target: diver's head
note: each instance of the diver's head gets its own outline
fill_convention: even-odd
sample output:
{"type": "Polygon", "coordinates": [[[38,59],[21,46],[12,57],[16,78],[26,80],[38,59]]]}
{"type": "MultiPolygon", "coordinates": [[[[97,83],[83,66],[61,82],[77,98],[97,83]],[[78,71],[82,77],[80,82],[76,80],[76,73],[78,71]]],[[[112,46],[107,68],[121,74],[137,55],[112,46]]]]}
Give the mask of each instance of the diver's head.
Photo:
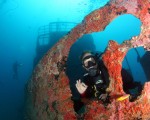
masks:
{"type": "Polygon", "coordinates": [[[97,73],[98,65],[95,55],[91,52],[84,52],[81,57],[82,62],[82,66],[87,70],[90,76],[95,76],[97,73]]]}

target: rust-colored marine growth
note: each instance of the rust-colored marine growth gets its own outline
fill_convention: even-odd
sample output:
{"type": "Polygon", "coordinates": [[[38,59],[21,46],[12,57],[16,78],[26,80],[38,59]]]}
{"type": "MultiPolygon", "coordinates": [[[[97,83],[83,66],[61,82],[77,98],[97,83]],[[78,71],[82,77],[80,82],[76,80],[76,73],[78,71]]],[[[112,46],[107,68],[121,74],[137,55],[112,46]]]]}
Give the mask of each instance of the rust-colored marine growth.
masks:
{"type": "Polygon", "coordinates": [[[122,88],[122,79],[120,74],[122,61],[128,50],[133,47],[143,46],[148,51],[150,47],[150,0],[110,0],[110,2],[105,6],[97,10],[86,16],[82,23],[76,26],[69,34],[65,36],[51,49],[47,53],[39,63],[35,69],[31,79],[28,85],[28,100],[27,113],[30,119],[33,120],[76,120],[75,113],[73,107],[73,103],[71,100],[71,93],[69,85],[69,80],[65,73],[67,59],[70,48],[74,42],[85,34],[103,30],[113,19],[120,15],[125,14],[132,14],[141,20],[142,22],[141,32],[140,35],[120,45],[113,41],[110,41],[105,53],[102,58],[108,70],[110,77],[111,82],[108,90],[110,92],[111,102],[106,109],[100,102],[94,101],[90,104],[86,106],[85,120],[138,120],[136,119],[149,120],[150,118],[150,84],[148,81],[145,85],[141,95],[135,102],[130,102],[127,98],[119,103],[115,98],[115,96],[121,96],[125,94],[122,88]]]}

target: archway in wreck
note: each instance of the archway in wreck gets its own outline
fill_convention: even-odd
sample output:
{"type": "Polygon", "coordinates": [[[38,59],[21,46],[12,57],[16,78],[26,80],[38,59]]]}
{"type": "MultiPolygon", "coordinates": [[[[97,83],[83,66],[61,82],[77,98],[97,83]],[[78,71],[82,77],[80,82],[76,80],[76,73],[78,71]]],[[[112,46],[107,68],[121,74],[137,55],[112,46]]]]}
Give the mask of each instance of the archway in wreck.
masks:
{"type": "Polygon", "coordinates": [[[82,68],[82,64],[80,60],[80,55],[81,55],[83,51],[87,50],[94,51],[96,50],[96,47],[94,43],[94,40],[91,34],[86,34],[88,35],[85,35],[74,43],[70,50],[67,63],[67,70],[66,72],[69,78],[70,82],[70,86],[73,96],[78,98],[79,96],[79,95],[75,87],[76,80],[80,79],[80,78],[85,72],[86,71],[82,68]]]}
{"type": "MultiPolygon", "coordinates": [[[[140,31],[141,21],[137,18],[134,16],[130,14],[126,14],[120,16],[115,19],[108,25],[104,31],[92,33],[88,35],[85,35],[81,38],[75,43],[73,45],[70,50],[68,59],[67,64],[67,71],[66,73],[69,78],[70,82],[70,87],[72,92],[73,98],[78,99],[80,99],[80,96],[76,88],[75,87],[76,80],[80,79],[86,71],[82,68],[81,62],[79,58],[82,52],[86,50],[88,50],[100,53],[105,51],[106,48],[109,40],[114,40],[118,42],[119,44],[123,43],[123,41],[131,39],[134,35],[135,36],[139,35],[140,31]],[[93,40],[90,39],[92,38],[93,40]]],[[[142,83],[143,85],[146,81],[146,77],[142,67],[140,63],[139,62],[139,56],[141,56],[145,54],[145,52],[143,48],[132,48],[127,54],[122,64],[122,67],[132,76],[134,81],[138,81],[142,83]],[[135,70],[134,67],[138,67],[139,68],[135,70]],[[138,60],[137,58],[138,56],[138,60]]]]}

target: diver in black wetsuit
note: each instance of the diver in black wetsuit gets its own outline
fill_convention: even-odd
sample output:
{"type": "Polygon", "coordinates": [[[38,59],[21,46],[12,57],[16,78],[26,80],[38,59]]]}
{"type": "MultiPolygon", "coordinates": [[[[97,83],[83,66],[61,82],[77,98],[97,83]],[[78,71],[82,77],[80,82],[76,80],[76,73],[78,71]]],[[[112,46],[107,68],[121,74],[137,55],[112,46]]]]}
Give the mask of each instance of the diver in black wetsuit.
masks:
{"type": "MultiPolygon", "coordinates": [[[[104,62],[92,53],[90,52],[84,52],[81,57],[83,68],[88,72],[84,74],[82,82],[81,82],[80,78],[76,83],[76,87],[81,96],[81,98],[94,99],[102,101],[102,102],[104,105],[105,106],[110,103],[109,97],[109,93],[106,92],[107,87],[108,89],[109,83],[109,75],[107,69],[103,63],[104,62]]],[[[122,74],[123,86],[124,91],[128,94],[130,94],[130,101],[134,101],[140,93],[142,89],[142,86],[140,82],[135,82],[130,74],[124,69],[122,69],[121,74],[122,74]],[[131,94],[130,90],[135,88],[137,87],[138,89],[138,94],[134,95],[131,94]]],[[[74,101],[74,108],[77,113],[84,105],[84,103],[80,101],[82,100],[80,99],[76,100],[72,100],[74,101]]]]}
{"type": "Polygon", "coordinates": [[[13,79],[18,79],[18,70],[20,66],[21,66],[23,65],[17,62],[19,61],[15,61],[13,64],[13,79]]]}
{"type": "Polygon", "coordinates": [[[102,61],[98,61],[96,57],[92,54],[90,53],[86,53],[81,56],[82,62],[83,67],[86,69],[87,73],[85,74],[84,74],[83,78],[83,82],[80,81],[82,80],[77,80],[76,87],[78,91],[81,95],[81,97],[91,98],[95,98],[100,99],[104,101],[105,101],[108,95],[106,92],[106,88],[108,87],[109,83],[109,77],[106,67],[104,67],[104,65],[102,61]]]}

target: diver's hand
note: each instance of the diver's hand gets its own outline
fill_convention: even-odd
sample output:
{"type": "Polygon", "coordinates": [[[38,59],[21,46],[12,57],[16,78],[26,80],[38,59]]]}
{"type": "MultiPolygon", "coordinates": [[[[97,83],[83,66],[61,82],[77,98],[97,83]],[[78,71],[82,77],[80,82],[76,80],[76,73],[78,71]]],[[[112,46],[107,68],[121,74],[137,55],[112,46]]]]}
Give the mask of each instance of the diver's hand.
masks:
{"type": "Polygon", "coordinates": [[[76,86],[76,87],[79,93],[82,94],[85,92],[88,86],[86,85],[82,82],[81,82],[80,78],[78,81],[77,79],[76,86]]]}
{"type": "Polygon", "coordinates": [[[99,97],[99,99],[105,101],[107,98],[108,94],[107,93],[105,94],[101,94],[99,97]]]}

